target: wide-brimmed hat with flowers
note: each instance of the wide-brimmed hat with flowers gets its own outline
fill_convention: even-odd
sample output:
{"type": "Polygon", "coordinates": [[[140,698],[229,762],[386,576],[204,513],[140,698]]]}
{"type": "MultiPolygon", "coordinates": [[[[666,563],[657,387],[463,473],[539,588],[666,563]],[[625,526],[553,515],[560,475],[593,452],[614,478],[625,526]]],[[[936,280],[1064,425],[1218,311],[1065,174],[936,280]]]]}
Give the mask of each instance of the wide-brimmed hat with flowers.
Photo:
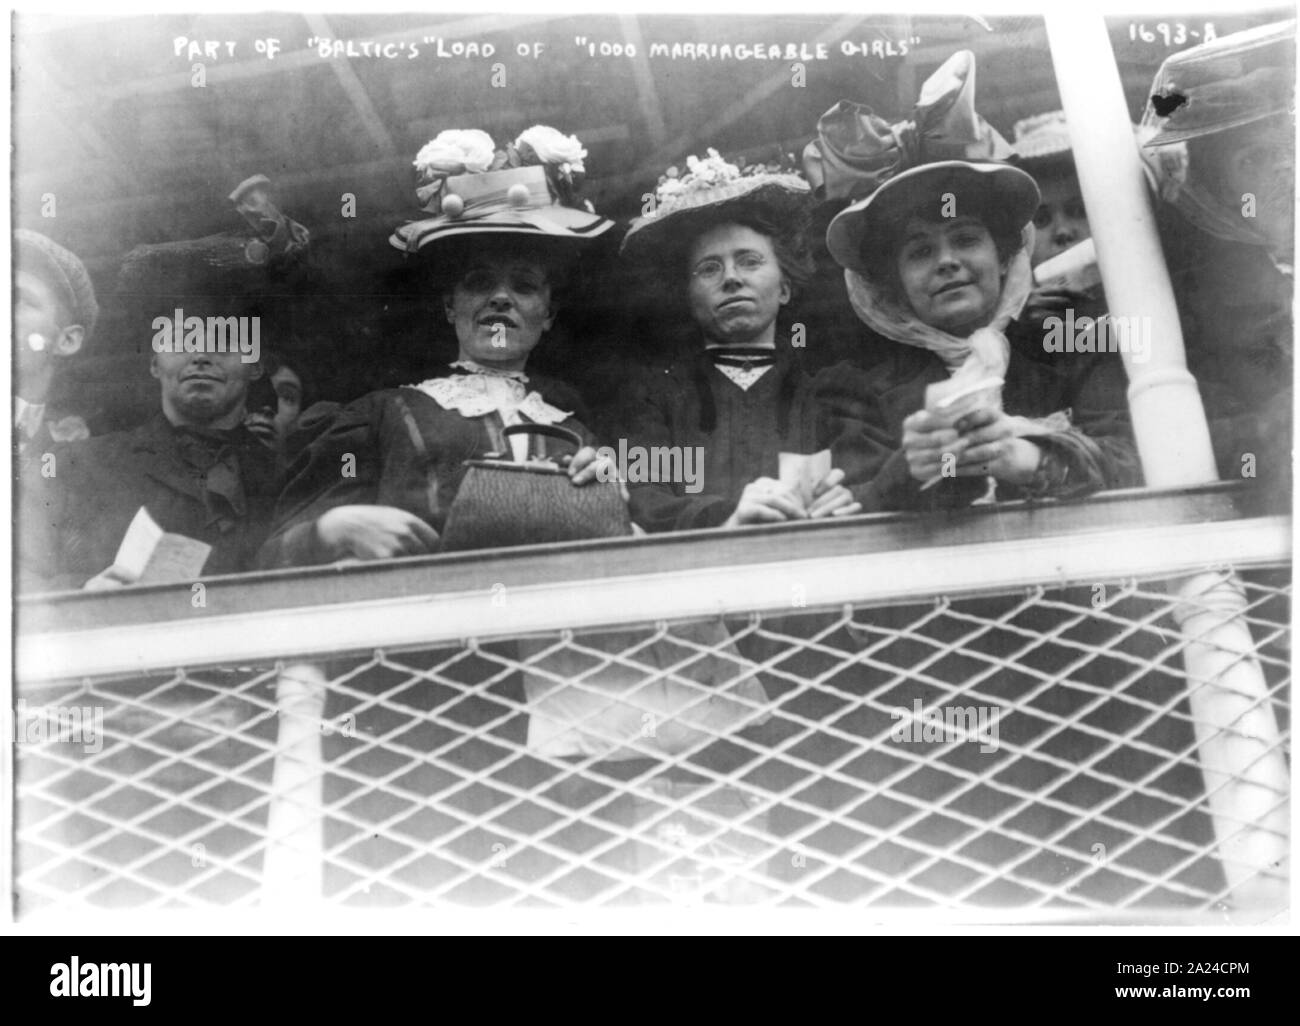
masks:
{"type": "Polygon", "coordinates": [[[1032,166],[1072,160],[1072,143],[1063,110],[1054,110],[1024,118],[1016,122],[1013,127],[1013,147],[1023,163],[1032,166]]]}
{"type": "MultiPolygon", "coordinates": [[[[1072,142],[1064,112],[1060,110],[1053,110],[1021,119],[1013,125],[1012,145],[1018,158],[1018,165],[1035,175],[1068,169],[1073,170],[1074,158],[1072,142]]],[[[1133,125],[1135,134],[1141,143],[1140,125],[1133,125]]]]}
{"type": "Polygon", "coordinates": [[[667,255],[669,250],[677,250],[694,235],[693,226],[757,212],[781,234],[802,231],[810,208],[811,190],[806,180],[797,171],[785,169],[779,161],[742,167],[725,160],[716,149],[709,148],[705,157],[688,156],[684,174],[672,166],[659,179],[653,202],[643,216],[633,221],[622,243],[621,253],[632,260],[643,261],[667,255]]]}
{"type": "Polygon", "coordinates": [[[539,124],[523,132],[514,142],[499,150],[490,135],[480,130],[444,130],[420,150],[413,162],[418,174],[417,197],[421,208],[433,216],[404,223],[393,232],[389,244],[406,253],[416,253],[440,241],[480,234],[506,234],[578,242],[594,239],[614,227],[614,222],[596,214],[590,203],[578,198],[585,173],[586,150],[577,138],[539,124]]]}

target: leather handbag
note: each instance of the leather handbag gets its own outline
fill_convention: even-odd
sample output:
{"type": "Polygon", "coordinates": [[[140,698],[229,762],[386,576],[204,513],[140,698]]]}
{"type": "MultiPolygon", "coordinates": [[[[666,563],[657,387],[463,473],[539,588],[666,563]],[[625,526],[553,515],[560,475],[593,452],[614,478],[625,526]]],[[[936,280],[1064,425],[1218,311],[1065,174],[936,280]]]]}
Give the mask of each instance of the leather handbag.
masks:
{"type": "MultiPolygon", "coordinates": [[[[616,481],[595,481],[575,487],[567,475],[566,464],[553,456],[533,457],[522,463],[509,458],[509,453],[495,453],[465,462],[468,468],[448,513],[442,536],[442,551],[459,551],[631,535],[630,513],[616,481]]],[[[582,439],[573,431],[553,425],[521,424],[504,427],[503,438],[521,434],[554,438],[567,442],[576,451],[582,447],[582,439]]]]}

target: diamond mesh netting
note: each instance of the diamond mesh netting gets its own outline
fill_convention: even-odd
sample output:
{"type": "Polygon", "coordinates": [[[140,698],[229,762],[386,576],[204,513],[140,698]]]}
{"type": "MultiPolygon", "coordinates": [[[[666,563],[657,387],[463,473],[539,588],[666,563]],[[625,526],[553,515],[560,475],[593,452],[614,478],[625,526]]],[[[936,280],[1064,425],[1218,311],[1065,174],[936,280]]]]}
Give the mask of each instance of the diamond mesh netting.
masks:
{"type": "Polygon", "coordinates": [[[794,606],[785,613],[440,645],[436,648],[341,653],[325,662],[215,668],[196,664],[162,676],[97,679],[18,689],[14,871],[20,919],[69,907],[151,908],[257,906],[285,881],[328,903],[347,906],[611,906],[669,902],[1118,914],[1171,909],[1206,914],[1232,905],[1232,879],[1285,885],[1285,866],[1268,854],[1285,843],[1286,789],[1256,784],[1250,812],[1220,801],[1289,740],[1289,565],[1239,574],[1253,651],[1225,653],[1229,664],[1257,661],[1268,693],[1242,696],[1231,722],[1209,722],[1196,712],[1198,691],[1232,685],[1188,676],[1182,660],[1188,645],[1163,582],[1130,580],[1083,588],[1029,590],[907,605],[794,606]],[[1206,773],[1205,754],[1260,710],[1279,728],[1235,767],[1206,773]]]}

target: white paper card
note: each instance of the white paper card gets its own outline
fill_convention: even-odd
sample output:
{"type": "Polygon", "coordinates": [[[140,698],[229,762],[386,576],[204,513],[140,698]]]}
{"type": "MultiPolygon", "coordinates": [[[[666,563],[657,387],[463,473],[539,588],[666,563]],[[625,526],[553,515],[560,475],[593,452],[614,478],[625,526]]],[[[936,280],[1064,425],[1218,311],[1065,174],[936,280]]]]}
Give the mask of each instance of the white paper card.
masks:
{"type": "Polygon", "coordinates": [[[1089,238],[1037,266],[1032,273],[1035,281],[1038,285],[1050,284],[1080,292],[1087,292],[1102,283],[1094,241],[1089,238]]]}
{"type": "Polygon", "coordinates": [[[806,508],[813,503],[813,493],[816,487],[832,470],[832,458],[829,448],[812,454],[779,453],[778,479],[781,484],[798,496],[806,508]]]}
{"type": "Polygon", "coordinates": [[[199,576],[211,552],[210,545],[183,535],[165,532],[152,518],[145,507],[141,507],[133,519],[119,547],[114,563],[115,575],[135,583],[171,583],[191,580],[199,576]]]}

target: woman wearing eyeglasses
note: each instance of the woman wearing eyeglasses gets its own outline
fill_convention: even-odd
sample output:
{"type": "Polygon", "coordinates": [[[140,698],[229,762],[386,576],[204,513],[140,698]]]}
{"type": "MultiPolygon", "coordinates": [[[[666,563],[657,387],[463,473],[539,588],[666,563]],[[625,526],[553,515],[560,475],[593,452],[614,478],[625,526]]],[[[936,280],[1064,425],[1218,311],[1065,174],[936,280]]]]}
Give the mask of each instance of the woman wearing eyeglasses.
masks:
{"type": "Polygon", "coordinates": [[[811,455],[828,447],[825,421],[798,356],[807,340],[787,316],[788,306],[813,272],[805,234],[810,192],[801,176],[762,169],[745,174],[711,150],[707,159],[688,158],[688,173],[661,178],[653,213],[634,222],[623,244],[624,257],[652,270],[665,287],[665,323],[680,322],[684,330],[665,347],[664,356],[633,389],[624,413],[624,430],[631,445],[677,447],[699,453],[704,473],[692,481],[629,481],[633,519],[648,531],[741,526],[844,515],[859,512],[836,469],[819,475],[806,491],[780,481],[780,453],[811,455]]]}

